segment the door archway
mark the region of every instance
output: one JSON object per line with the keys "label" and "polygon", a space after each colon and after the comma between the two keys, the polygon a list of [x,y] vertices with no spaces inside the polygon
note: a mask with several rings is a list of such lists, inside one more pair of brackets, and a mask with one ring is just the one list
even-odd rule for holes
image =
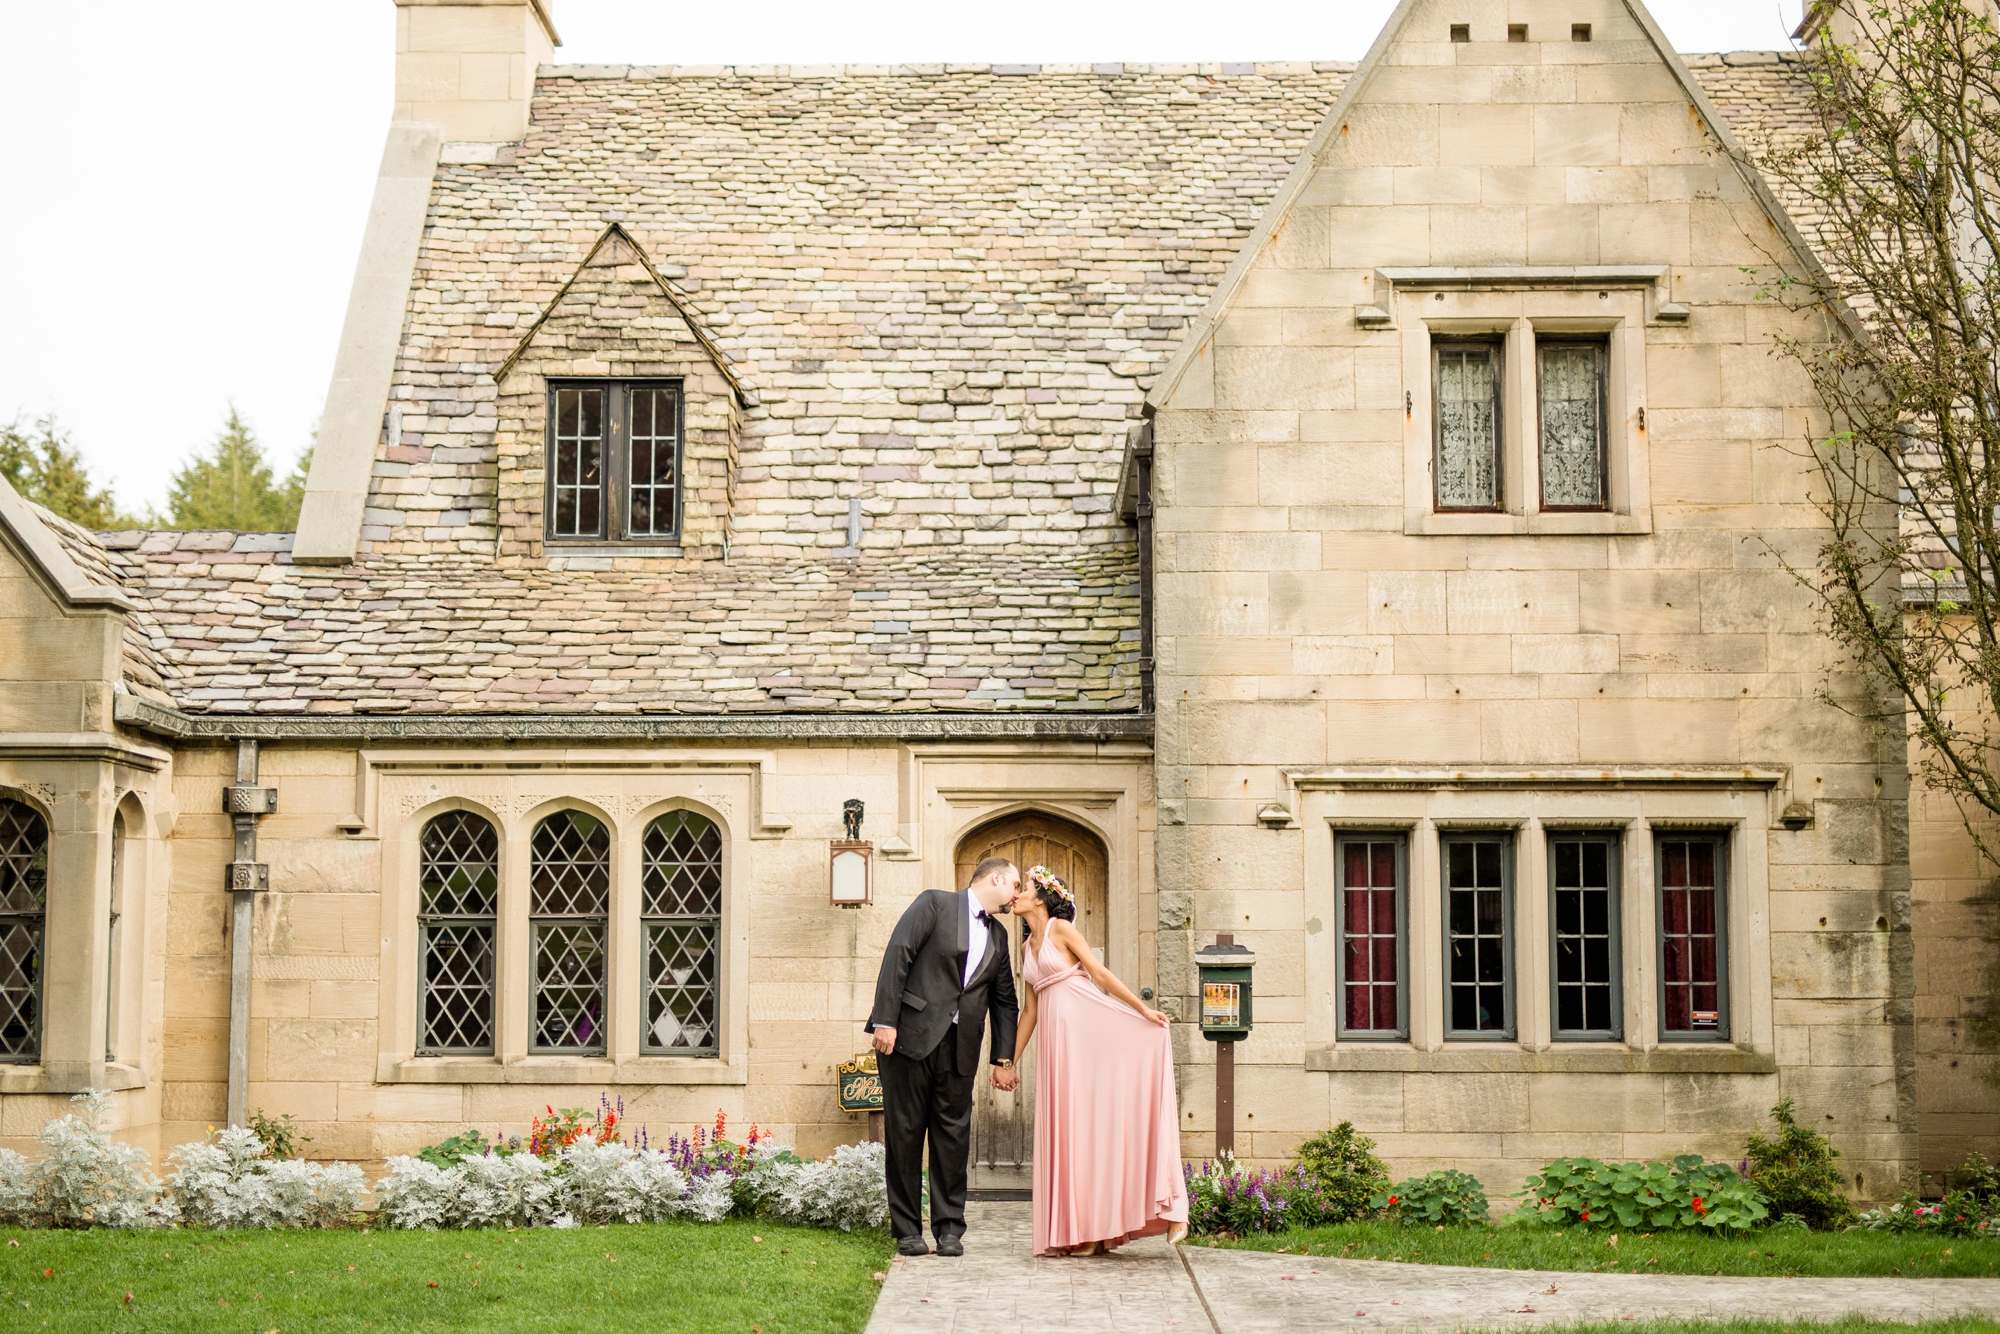
{"label": "door archway", "polygon": [[[1005,856],[1024,872],[1035,865],[1046,866],[1069,887],[1077,902],[1076,926],[1101,960],[1107,941],[1108,858],[1104,844],[1090,831],[1075,822],[1036,809],[1009,813],[971,830],[960,839],[954,856],[956,887],[967,885],[978,862],[989,856]],[[970,1183],[976,1189],[1025,1190],[1031,1182],[1033,1143],[1033,1053],[1031,1048],[1019,1090],[1011,1095],[993,1090],[983,1069],[975,1090]],[[1008,933],[1011,964],[1019,990],[1022,942],[1018,925],[1010,922]]]}

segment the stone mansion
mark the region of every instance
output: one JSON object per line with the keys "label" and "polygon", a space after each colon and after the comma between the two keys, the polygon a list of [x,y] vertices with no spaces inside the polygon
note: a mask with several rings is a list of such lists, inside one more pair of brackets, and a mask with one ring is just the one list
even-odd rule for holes
{"label": "stone mansion", "polygon": [[[1463,1167],[1499,1198],[1551,1156],[1728,1156],[1782,1095],[1833,1137],[1858,1197],[1877,1199],[2000,1139],[1994,888],[1950,806],[1912,791],[1904,745],[1822,699],[1854,685],[1781,554],[1811,560],[1820,523],[1796,449],[1824,416],[1774,337],[1834,337],[1756,298],[1755,268],[1809,264],[1806,235],[1741,152],[1804,131],[1800,66],[1789,54],[1677,55],[1639,0],[1404,0],[1361,63],[673,67],[557,65],[551,0],[397,0],[397,96],[297,534],[83,531],[0,489],[0,1144],[22,1147],[76,1089],[117,1089],[120,1134],[158,1153],[250,1112],[293,1113],[319,1155],[375,1163],[471,1127],[518,1133],[539,1110],[615,1096],[658,1132],[730,1114],[821,1153],[868,1130],[837,1104],[834,1066],[859,1054],[880,950],[904,904],[994,851],[1053,867],[1079,890],[1082,930],[1117,972],[1175,1014],[1186,1153],[1213,1151],[1213,1048],[1195,1031],[1195,950],[1226,931],[1256,951],[1256,1025],[1236,1061],[1239,1152],[1281,1162],[1304,1135],[1350,1118],[1399,1170]],[[1014,1181],[1030,1155],[1029,1097],[980,1091],[973,1184]]]}

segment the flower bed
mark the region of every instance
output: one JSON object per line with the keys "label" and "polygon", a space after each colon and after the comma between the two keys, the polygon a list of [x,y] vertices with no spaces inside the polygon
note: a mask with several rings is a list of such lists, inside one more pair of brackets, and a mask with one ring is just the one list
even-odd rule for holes
{"label": "flower bed", "polygon": [[[393,1157],[375,1187],[378,1221],[394,1228],[551,1227],[686,1220],[711,1224],[733,1215],[848,1231],[881,1228],[888,1221],[883,1148],[873,1144],[842,1146],[828,1160],[807,1161],[753,1127],[747,1144],[731,1143],[719,1112],[712,1136],[705,1127],[656,1149],[642,1130],[636,1145],[624,1142],[623,1110],[603,1100],[593,1117],[571,1108],[537,1119],[527,1145],[495,1145],[473,1131],[416,1155]],[[83,1110],[45,1126],[38,1160],[0,1149],[0,1224],[68,1228],[184,1225],[209,1228],[329,1228],[356,1221],[364,1179],[357,1166],[274,1157],[256,1130],[232,1128],[170,1154],[171,1177],[164,1185],[151,1175],[144,1151],[112,1142],[102,1123],[111,1095],[92,1091],[75,1098]]]}

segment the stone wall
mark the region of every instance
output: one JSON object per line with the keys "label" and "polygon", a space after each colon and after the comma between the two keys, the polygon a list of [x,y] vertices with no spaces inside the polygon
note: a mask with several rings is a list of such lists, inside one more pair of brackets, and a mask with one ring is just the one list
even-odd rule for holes
{"label": "stone wall", "polygon": [[[1778,562],[1809,561],[1820,540],[1798,445],[1821,426],[1808,383],[1772,350],[1775,336],[1824,337],[1826,331],[1761,299],[1747,268],[1797,262],[1652,32],[1621,2],[1504,4],[1417,4],[1317,144],[1311,172],[1266,229],[1206,331],[1155,393],[1162,897],[1186,928],[1162,931],[1160,971],[1170,992],[1192,994],[1190,951],[1223,929],[1257,949],[1258,1027],[1238,1061],[1239,1138],[1254,1158],[1281,1159],[1303,1134],[1351,1117],[1400,1169],[1470,1166],[1497,1192],[1558,1153],[1649,1158],[1685,1149],[1735,1159],[1745,1133],[1781,1094],[1834,1137],[1861,1196],[1894,1194],[1914,1167],[1916,1122],[1901,748],[1818,695],[1854,696],[1803,589]],[[1623,868],[1623,1041],[1555,1043],[1549,1021],[1546,832],[1577,825],[1618,831]],[[1703,1047],[1660,1041],[1653,832],[1694,826],[1729,831],[1732,1041]],[[1462,828],[1506,829],[1513,851],[1517,1037],[1505,1043],[1444,1040],[1438,837]],[[1333,837],[1354,828],[1393,832],[1410,849],[1409,1041],[1338,1040]],[[1551,335],[1605,340],[1610,496],[1603,512],[1555,513],[1538,503],[1535,346]],[[1431,345],[1453,336],[1496,339],[1503,360],[1501,502],[1494,513],[1438,513],[1433,495]],[[1190,1154],[1202,1153],[1208,1094],[1191,1087]]]}

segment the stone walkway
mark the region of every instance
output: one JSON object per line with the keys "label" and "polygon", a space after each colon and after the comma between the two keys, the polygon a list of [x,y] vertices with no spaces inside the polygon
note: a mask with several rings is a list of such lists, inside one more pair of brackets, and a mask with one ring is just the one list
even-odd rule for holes
{"label": "stone walkway", "polygon": [[1187,1247],[1178,1256],[1159,1238],[1133,1244],[1110,1256],[1076,1260],[1032,1258],[1028,1204],[969,1204],[965,1258],[916,1258],[893,1265],[866,1334],[1220,1334],[1290,1334],[1294,1331],[1503,1329],[1572,1322],[1659,1318],[1836,1318],[1854,1311],[1880,1320],[1911,1321],[1963,1313],[2000,1315],[2000,1279],[1803,1279],[1556,1273],[1351,1261]]}

